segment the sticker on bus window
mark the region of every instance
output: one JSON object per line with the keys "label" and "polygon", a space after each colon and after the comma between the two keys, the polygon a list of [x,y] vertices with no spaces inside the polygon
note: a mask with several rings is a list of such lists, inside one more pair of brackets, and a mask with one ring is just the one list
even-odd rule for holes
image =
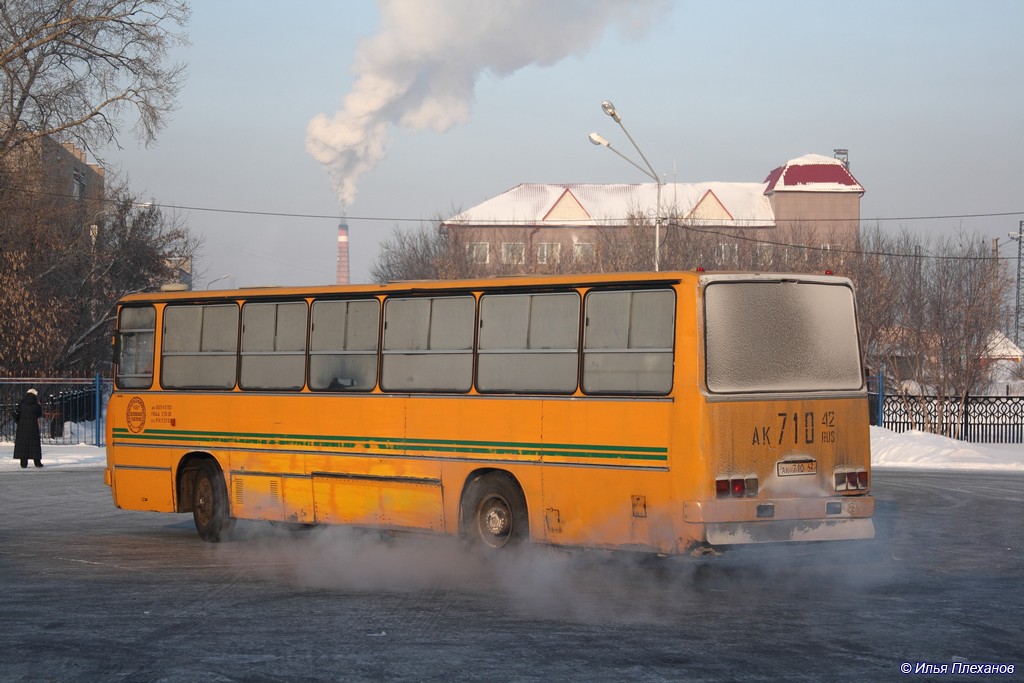
{"label": "sticker on bus window", "polygon": [[777,468],[778,476],[813,475],[817,473],[817,463],[813,460],[806,460],[804,461],[790,461],[777,463]]}

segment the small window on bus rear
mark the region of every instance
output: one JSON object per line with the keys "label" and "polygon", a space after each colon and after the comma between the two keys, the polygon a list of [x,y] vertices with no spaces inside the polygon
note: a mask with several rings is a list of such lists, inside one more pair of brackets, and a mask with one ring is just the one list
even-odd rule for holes
{"label": "small window on bus rear", "polygon": [[310,348],[309,386],[313,390],[342,391],[370,391],[375,387],[377,379],[379,320],[380,305],[376,299],[358,300],[318,300],[313,303]]}
{"label": "small window on bus rear", "polygon": [[190,304],[186,305],[169,305],[164,309],[162,349],[162,386],[169,388],[196,388],[229,389],[235,387],[236,377],[238,342],[238,307],[234,304]]}
{"label": "small window on bus rear", "polygon": [[635,291],[591,291],[586,298],[583,376],[582,390],[589,394],[667,394],[672,386],[675,297],[671,290],[639,290]]}
{"label": "small window on bus rear", "polygon": [[475,302],[472,296],[448,296],[443,297],[389,298],[385,303],[381,387],[387,391],[468,391],[472,384],[473,338],[475,314]]}
{"label": "small window on bus rear", "polygon": [[845,284],[788,280],[735,281],[725,280],[708,283],[704,290],[706,383],[709,391],[719,393],[825,391],[848,391],[861,389],[863,379],[853,289]]}
{"label": "small window on bus rear", "polygon": [[117,370],[116,380],[118,388],[139,389],[151,387],[153,378],[155,326],[156,316],[155,308],[151,306],[121,308],[118,319],[118,334],[120,354]]}
{"label": "small window on bus rear", "polygon": [[565,293],[484,295],[481,299],[479,328],[477,387],[480,392],[539,393],[572,394],[578,385],[578,340],[580,299],[577,293]]}

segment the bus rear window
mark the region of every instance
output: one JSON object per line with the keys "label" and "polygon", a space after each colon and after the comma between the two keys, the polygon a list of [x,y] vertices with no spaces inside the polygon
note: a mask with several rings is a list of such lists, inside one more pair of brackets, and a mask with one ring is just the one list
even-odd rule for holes
{"label": "bus rear window", "polygon": [[715,393],[726,393],[858,390],[863,384],[853,291],[848,285],[805,281],[720,281],[707,284],[704,293],[706,380],[708,390]]}

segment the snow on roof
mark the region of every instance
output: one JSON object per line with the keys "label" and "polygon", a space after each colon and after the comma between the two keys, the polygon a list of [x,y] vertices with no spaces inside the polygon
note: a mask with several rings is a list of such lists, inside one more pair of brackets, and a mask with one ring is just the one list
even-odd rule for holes
{"label": "snow on roof", "polygon": [[1020,361],[1024,356],[1024,351],[1004,334],[997,330],[990,334],[986,342],[986,350],[982,357],[990,359],[1010,359]]}
{"label": "snow on roof", "polygon": [[[774,169],[763,183],[737,182],[668,183],[661,185],[661,216],[680,216],[702,225],[725,227],[774,227],[774,213],[768,196],[777,191],[850,192],[864,193],[863,188],[839,159],[816,154],[806,154]],[[657,183],[625,184],[554,184],[522,183],[449,219],[444,223],[480,226],[553,226],[592,225],[623,226],[630,216],[642,213],[653,217],[657,210]]]}
{"label": "snow on roof", "polygon": [[841,160],[816,154],[808,154],[792,160],[770,172],[765,181],[767,185],[766,195],[778,191],[848,192],[864,193],[864,189]]}
{"label": "snow on roof", "polygon": [[[657,206],[657,183],[627,184],[546,184],[524,183],[446,220],[446,224],[469,224],[477,226],[566,225],[624,225],[632,214],[643,213],[653,217]],[[706,182],[702,183],[666,183],[661,186],[661,215],[690,217],[704,225],[716,225],[728,227],[766,227],[774,225],[774,215],[763,183]]]}

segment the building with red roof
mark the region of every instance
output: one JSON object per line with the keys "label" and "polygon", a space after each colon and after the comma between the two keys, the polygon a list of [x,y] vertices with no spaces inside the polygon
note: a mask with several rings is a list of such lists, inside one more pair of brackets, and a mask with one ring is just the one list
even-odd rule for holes
{"label": "building with red roof", "polygon": [[442,226],[463,241],[470,262],[492,271],[534,270],[538,266],[553,266],[566,259],[593,259],[603,234],[633,225],[641,218],[653,225],[656,214],[661,216],[662,235],[689,227],[716,235],[724,253],[739,240],[765,245],[796,244],[828,249],[853,246],[857,238],[860,220],[860,200],[865,190],[849,170],[844,150],[837,150],[837,157],[809,154],[789,161],[770,172],[764,182],[663,183],[660,188],[654,183],[620,184],[520,184],[442,222]]}

